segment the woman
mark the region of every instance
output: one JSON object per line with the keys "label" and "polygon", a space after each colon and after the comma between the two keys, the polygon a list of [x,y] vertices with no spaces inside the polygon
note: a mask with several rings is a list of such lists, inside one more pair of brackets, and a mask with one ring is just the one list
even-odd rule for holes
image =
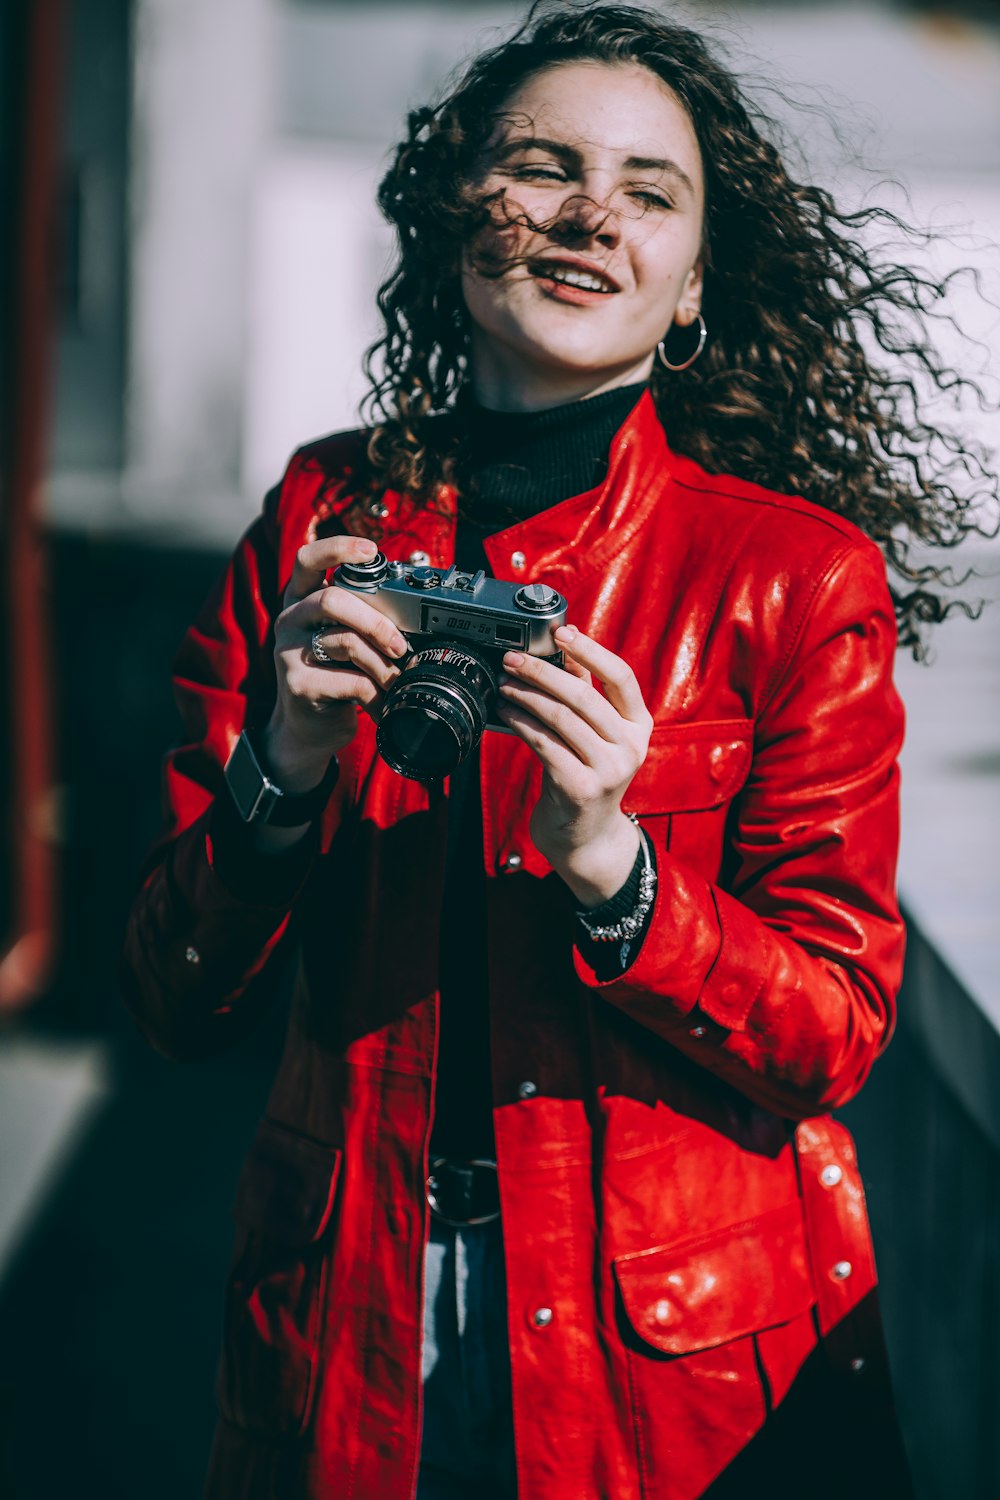
{"label": "woman", "polygon": [[[471,1495],[688,1499],[696,1495],[908,1493],[884,1375],[862,1194],[849,1137],[825,1113],[853,1096],[890,1035],[904,941],[894,891],[901,708],[890,679],[894,645],[945,609],[907,560],[902,529],[945,542],[970,529],[969,501],[920,467],[935,435],[913,415],[906,373],[879,371],[866,353],[865,326],[912,314],[917,332],[894,342],[944,381],[918,334],[926,283],[901,269],[884,276],[847,233],[853,225],[821,190],[794,183],[727,72],[694,33],[641,9],[538,6],[513,39],[479,58],[442,106],[413,115],[379,200],[400,234],[400,261],[379,297],[386,323],[369,432],[325,439],[298,452],[180,651],[176,682],[189,737],[165,768],[169,823],[133,912],[126,950],[128,1004],[155,1046],[178,1058],[218,1053],[252,1026],[285,964],[295,976],[287,1048],[240,1182],[209,1495],[252,1499]],[[407,660],[408,640],[369,595],[326,585],[333,568],[369,564],[378,547],[390,561],[551,585],[568,600],[562,666],[520,650],[505,655],[494,731],[446,782],[400,777],[377,752],[374,728]],[[903,583],[890,593],[879,543]]]}

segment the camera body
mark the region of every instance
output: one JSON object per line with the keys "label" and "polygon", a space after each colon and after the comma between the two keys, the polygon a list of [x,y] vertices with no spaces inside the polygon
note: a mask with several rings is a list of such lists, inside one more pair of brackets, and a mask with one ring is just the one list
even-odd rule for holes
{"label": "camera body", "polygon": [[401,664],[401,674],[388,691],[378,731],[379,753],[400,773],[419,780],[435,781],[455,770],[487,728],[509,732],[495,714],[503,654],[513,649],[563,666],[563,655],[554,644],[553,631],[566,620],[567,600],[548,585],[505,582],[452,566],[446,569],[388,561],[381,551],[371,563],[343,564],[334,572],[333,584],[359,596],[391,620],[410,643],[411,653]]}

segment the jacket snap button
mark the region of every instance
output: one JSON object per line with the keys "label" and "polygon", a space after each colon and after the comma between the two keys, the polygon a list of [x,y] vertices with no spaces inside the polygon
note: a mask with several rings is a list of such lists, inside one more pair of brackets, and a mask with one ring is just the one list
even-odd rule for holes
{"label": "jacket snap button", "polygon": [[692,1027],[689,1034],[694,1038],[699,1039],[704,1038],[707,1033],[707,1027],[700,1025]]}
{"label": "jacket snap button", "polygon": [[547,1307],[540,1307],[533,1312],[532,1317],[532,1321],[536,1327],[541,1328],[547,1327],[551,1324],[554,1315],[552,1309]]}
{"label": "jacket snap button", "polygon": [[865,1358],[857,1357],[850,1361],[850,1368],[853,1373],[859,1373],[865,1368]]}
{"label": "jacket snap button", "polygon": [[853,1270],[852,1263],[846,1259],[838,1262],[832,1267],[831,1274],[834,1280],[843,1281],[850,1277]]}
{"label": "jacket snap button", "polygon": [[820,1173],[820,1180],[822,1185],[829,1188],[837,1185],[841,1182],[843,1174],[842,1169],[837,1165],[831,1164],[824,1167]]}
{"label": "jacket snap button", "polygon": [[430,562],[429,554],[425,551],[421,550],[417,550],[410,554],[408,561],[411,565],[418,566],[428,565]]}
{"label": "jacket snap button", "polygon": [[511,554],[510,561],[511,567],[516,571],[522,571],[526,565],[526,555],[521,550],[516,550]]}
{"label": "jacket snap button", "polygon": [[527,1080],[518,1085],[518,1096],[522,1099],[526,1099],[534,1097],[538,1091],[537,1085],[533,1081]]}
{"label": "jacket snap button", "polygon": [[200,963],[201,957],[197,949],[193,946],[189,945],[185,951],[185,958],[187,962],[196,965]]}
{"label": "jacket snap button", "polygon": [[500,868],[506,872],[515,872],[521,868],[523,863],[522,856],[514,850],[502,858]]}
{"label": "jacket snap button", "polygon": [[660,1325],[665,1325],[670,1321],[671,1313],[671,1303],[666,1299],[660,1299],[654,1306],[652,1310],[653,1320]]}

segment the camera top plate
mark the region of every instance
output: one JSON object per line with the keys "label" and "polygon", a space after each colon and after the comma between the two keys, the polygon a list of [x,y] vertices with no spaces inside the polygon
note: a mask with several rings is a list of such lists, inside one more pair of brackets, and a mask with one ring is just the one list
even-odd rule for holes
{"label": "camera top plate", "polygon": [[551,633],[566,620],[567,604],[562,595],[547,585],[514,583],[489,577],[484,571],[470,572],[453,565],[446,569],[387,561],[381,552],[371,564],[340,566],[334,574],[333,583],[354,593],[361,593],[372,606],[390,618],[403,634],[460,640],[498,650],[519,649],[533,655],[552,656],[557,650]]}

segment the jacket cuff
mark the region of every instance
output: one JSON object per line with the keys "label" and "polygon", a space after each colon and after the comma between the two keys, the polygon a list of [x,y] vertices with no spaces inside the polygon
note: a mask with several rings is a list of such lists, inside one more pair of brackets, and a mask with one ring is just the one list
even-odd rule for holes
{"label": "jacket cuff", "polygon": [[709,976],[719,959],[722,943],[722,928],[711,885],[662,850],[658,851],[658,877],[653,906],[642,946],[626,972],[605,980],[579,946],[574,951],[574,966],[581,981],[645,1026],[663,1033],[683,1024],[702,999]]}
{"label": "jacket cuff", "polygon": [[611,926],[633,913],[639,901],[642,875],[646,865],[646,852],[655,873],[657,867],[656,854],[651,840],[643,833],[632,870],[623,886],[611,897],[597,907],[583,912],[577,911],[576,946],[601,983],[622,975],[636,960],[650,925],[654,908],[651,904],[640,928],[631,938],[623,938],[615,942],[594,939],[583,922],[583,917],[592,926]]}
{"label": "jacket cuff", "polygon": [[206,840],[208,862],[218,881],[236,901],[249,907],[284,910],[292,905],[308,878],[320,850],[321,822],[316,818],[302,839],[290,849],[279,853],[265,853],[255,846],[251,830],[239,816],[228,793],[224,792],[217,797],[209,813]]}

